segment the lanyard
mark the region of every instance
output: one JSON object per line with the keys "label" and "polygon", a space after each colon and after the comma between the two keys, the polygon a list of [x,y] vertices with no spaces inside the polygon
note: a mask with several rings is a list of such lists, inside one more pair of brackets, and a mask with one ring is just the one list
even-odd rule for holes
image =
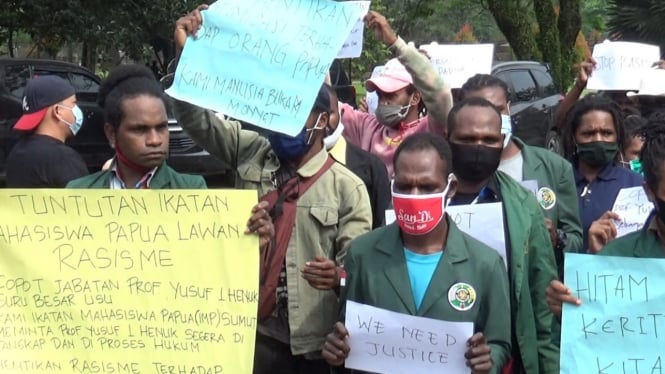
{"label": "lanyard", "polygon": [[[471,201],[469,205],[474,205],[478,203],[479,199],[485,195],[486,193],[485,194],[486,187],[482,189],[474,199],[474,200]],[[448,198],[446,203],[446,207],[450,205],[451,200],[452,199]]]}

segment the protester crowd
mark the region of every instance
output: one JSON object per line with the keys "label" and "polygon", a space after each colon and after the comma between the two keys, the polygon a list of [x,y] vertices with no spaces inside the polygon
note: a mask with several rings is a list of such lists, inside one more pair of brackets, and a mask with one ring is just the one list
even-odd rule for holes
{"label": "protester crowd", "polygon": [[[530,146],[511,134],[510,106],[507,83],[491,75],[477,74],[465,83],[455,103],[450,88],[423,53],[397,36],[384,16],[371,10],[363,21],[393,55],[380,75],[365,82],[368,91],[377,93],[379,101],[375,114],[339,102],[328,78],[322,85],[300,133],[293,137],[273,131],[266,136],[243,129],[239,120],[176,99],[173,107],[179,125],[208,152],[236,169],[236,188],[256,190],[261,198],[249,215],[247,233],[261,236],[260,285],[254,373],[341,373],[350,350],[344,309],[348,300],[400,313],[441,320],[473,322],[475,332],[468,339],[465,360],[473,373],[559,373],[561,303],[581,304],[563,281],[564,252],[633,257],[664,257],[665,227],[665,113],[658,110],[665,102],[665,87],[660,94],[598,93],[581,96],[596,64],[591,57],[581,64],[576,82],[559,107],[554,119],[562,131],[563,157],[543,148]],[[144,65],[124,65],[113,69],[100,87],[99,102],[105,114],[105,133],[115,155],[100,172],[89,175],[80,156],[64,143],[86,125],[72,87],[61,78],[45,76],[30,81],[25,92],[23,116],[14,128],[24,134],[7,159],[7,186],[13,188],[206,189],[203,177],[177,173],[166,164],[169,140],[165,94],[152,71]],[[502,204],[506,264],[498,252],[460,230],[446,211],[449,206],[497,203]],[[618,239],[613,205],[620,190],[642,185],[654,208],[643,229]],[[177,20],[174,35],[178,51],[201,28],[204,5]],[[384,222],[386,209],[394,209],[396,222]],[[537,184],[536,195],[523,185],[527,180]],[[665,71],[657,67],[649,74],[662,77]]]}

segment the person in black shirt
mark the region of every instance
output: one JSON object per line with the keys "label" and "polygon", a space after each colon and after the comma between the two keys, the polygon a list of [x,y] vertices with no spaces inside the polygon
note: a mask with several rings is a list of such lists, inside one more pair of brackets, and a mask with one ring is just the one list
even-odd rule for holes
{"label": "person in black shirt", "polygon": [[83,114],[77,103],[74,88],[66,81],[56,76],[40,76],[29,81],[26,87],[23,102],[23,114],[13,129],[24,133],[8,155],[6,169],[6,183],[8,188],[63,188],[70,181],[89,174],[83,158],[64,142],[76,135],[83,123]]}
{"label": "person in black shirt", "polygon": [[341,122],[341,115],[339,115],[338,100],[335,90],[326,83],[331,99],[331,112],[328,126],[330,134],[323,140],[328,151],[335,160],[344,165],[364,182],[369,195],[373,221],[372,230],[385,225],[385,211],[391,207],[391,193],[387,169],[383,161],[375,155],[360,148],[346,141],[342,136],[344,126]]}

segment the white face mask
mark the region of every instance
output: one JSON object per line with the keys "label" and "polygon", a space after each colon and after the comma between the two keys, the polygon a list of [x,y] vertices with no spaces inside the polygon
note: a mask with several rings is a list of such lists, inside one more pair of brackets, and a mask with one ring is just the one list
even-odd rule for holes
{"label": "white face mask", "polygon": [[338,108],[339,116],[339,120],[337,128],[331,134],[324,138],[324,145],[327,151],[328,150],[332,149],[336,144],[342,135],[344,128],[342,121],[342,113],[341,108]]}
{"label": "white face mask", "polygon": [[340,138],[342,134],[344,129],[344,125],[340,122],[334,132],[329,135],[325,138],[324,139],[324,143],[326,150],[329,150],[333,148],[336,144]]}
{"label": "white face mask", "polygon": [[511,116],[509,115],[503,115],[502,113],[501,118],[502,121],[501,126],[501,133],[505,135],[504,140],[503,147],[506,148],[509,144],[512,132],[512,125]]}
{"label": "white face mask", "polygon": [[75,104],[72,108],[62,104],[57,104],[57,106],[68,109],[73,113],[75,120],[73,123],[71,123],[65,120],[60,116],[56,114],[57,118],[63,122],[68,125],[73,135],[77,134],[81,128],[84,120],[84,115],[81,109]]}

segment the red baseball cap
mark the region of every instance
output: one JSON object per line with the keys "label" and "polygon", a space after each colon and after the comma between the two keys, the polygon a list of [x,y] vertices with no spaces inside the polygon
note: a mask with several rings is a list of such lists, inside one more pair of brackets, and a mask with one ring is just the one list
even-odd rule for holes
{"label": "red baseball cap", "polygon": [[42,122],[49,107],[75,95],[75,89],[69,82],[57,76],[51,75],[34,77],[27,83],[22,103],[23,109],[23,114],[14,126],[14,130],[25,131],[33,131]]}

